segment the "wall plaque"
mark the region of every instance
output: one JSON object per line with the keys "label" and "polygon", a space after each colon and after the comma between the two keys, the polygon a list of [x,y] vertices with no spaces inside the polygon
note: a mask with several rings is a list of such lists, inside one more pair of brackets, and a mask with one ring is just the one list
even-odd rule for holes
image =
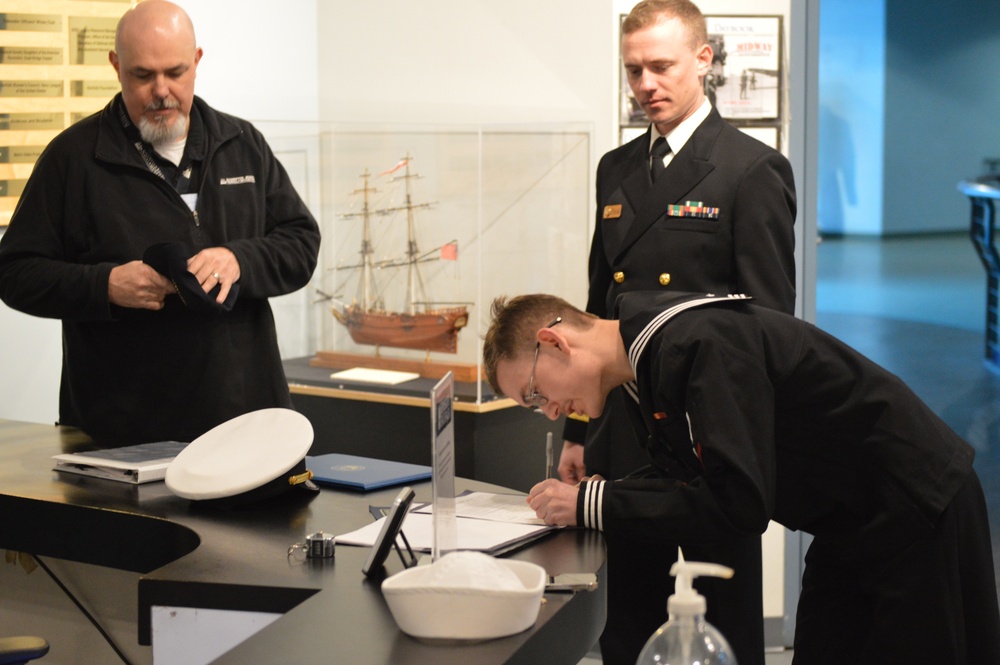
{"label": "wall plaque", "polygon": [[0,114],[0,130],[29,131],[47,129],[62,129],[65,125],[63,113],[11,113],[9,114]]}
{"label": "wall plaque", "polygon": [[0,146],[0,163],[34,163],[46,146],[42,146],[35,145],[33,146]]}
{"label": "wall plaque", "polygon": [[14,179],[12,180],[0,180],[0,196],[4,196],[19,197],[23,191],[25,185],[27,181],[26,179]]}
{"label": "wall plaque", "polygon": [[0,30],[17,31],[48,32],[60,32],[62,28],[62,16],[58,15],[44,14],[14,13],[0,13]]}
{"label": "wall plaque", "polygon": [[97,97],[105,99],[109,99],[115,95],[120,89],[120,83],[116,80],[74,80],[70,82],[70,95],[73,97]]}
{"label": "wall plaque", "polygon": [[79,17],[71,16],[69,20],[69,65],[108,65],[108,53],[115,47],[115,32],[119,18],[99,17]]}
{"label": "wall plaque", "polygon": [[0,97],[62,97],[64,88],[63,81],[59,80],[2,80],[0,84]]}
{"label": "wall plaque", "polygon": [[0,64],[17,65],[63,65],[63,49],[57,48],[13,47],[0,47]]}

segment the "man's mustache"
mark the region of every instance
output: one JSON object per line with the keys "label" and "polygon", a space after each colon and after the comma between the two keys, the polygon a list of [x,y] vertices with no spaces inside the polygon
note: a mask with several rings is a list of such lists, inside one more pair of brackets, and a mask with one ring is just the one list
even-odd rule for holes
{"label": "man's mustache", "polygon": [[179,108],[179,102],[176,100],[165,98],[155,100],[146,106],[145,109],[147,112],[171,109]]}

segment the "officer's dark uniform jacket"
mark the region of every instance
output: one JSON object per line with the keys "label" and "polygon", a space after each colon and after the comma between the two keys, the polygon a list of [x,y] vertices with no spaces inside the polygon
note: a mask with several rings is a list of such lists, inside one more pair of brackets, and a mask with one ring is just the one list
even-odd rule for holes
{"label": "officer's dark uniform jacket", "polygon": [[[729,125],[714,107],[654,184],[649,175],[649,149],[652,130],[602,156],[596,173],[597,213],[588,262],[589,287],[586,311],[610,319],[615,301],[623,292],[650,291],[665,293],[712,292],[720,294],[749,293],[763,305],[792,314],[795,302],[794,225],[796,206],[794,180],[790,164],[784,156]],[[566,439],[583,443],[587,427],[583,424],[568,418],[563,435]],[[588,472],[611,472],[601,460],[598,468],[588,468]],[[705,208],[684,209],[686,203],[701,203]],[[602,460],[603,451],[592,458]]]}

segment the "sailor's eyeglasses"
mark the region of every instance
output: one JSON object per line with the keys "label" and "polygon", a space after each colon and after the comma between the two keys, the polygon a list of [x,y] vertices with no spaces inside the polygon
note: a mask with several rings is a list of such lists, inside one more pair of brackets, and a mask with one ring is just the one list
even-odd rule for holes
{"label": "sailor's eyeglasses", "polygon": [[[534,387],[534,379],[540,347],[540,341],[537,341],[534,353],[534,358],[528,386],[528,392],[522,396],[522,400],[525,406],[531,408],[536,408],[545,406],[548,402],[547,398],[540,394]],[[546,328],[550,328],[556,325],[562,321],[562,317],[558,317],[546,326]]]}

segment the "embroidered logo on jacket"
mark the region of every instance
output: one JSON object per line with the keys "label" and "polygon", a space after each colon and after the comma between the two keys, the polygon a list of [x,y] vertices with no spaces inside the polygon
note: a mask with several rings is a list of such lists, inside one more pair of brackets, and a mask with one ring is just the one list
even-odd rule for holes
{"label": "embroidered logo on jacket", "polygon": [[220,179],[220,185],[237,185],[242,184],[255,183],[255,176],[251,174],[247,175],[234,177],[229,177]]}

